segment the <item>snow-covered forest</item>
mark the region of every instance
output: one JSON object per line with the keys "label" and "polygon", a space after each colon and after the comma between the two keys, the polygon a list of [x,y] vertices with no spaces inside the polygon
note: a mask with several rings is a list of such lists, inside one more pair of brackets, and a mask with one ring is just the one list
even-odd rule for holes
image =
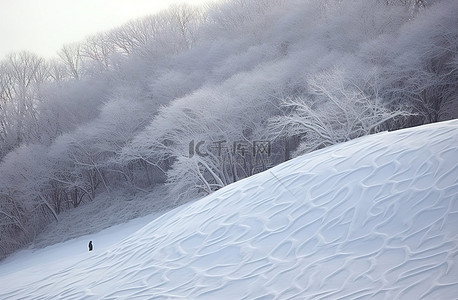
{"label": "snow-covered forest", "polygon": [[231,0],[199,8],[183,5],[170,7],[167,11],[132,21],[120,27],[62,47],[55,59],[46,60],[28,52],[12,53],[0,62],[0,258],[31,242],[46,225],[59,219],[60,213],[97,200],[98,195],[105,192],[116,193],[144,194],[159,186],[164,186],[175,201],[184,201],[206,195],[222,187],[304,153],[373,133],[458,118],[458,2],[454,0],[323,0]]}

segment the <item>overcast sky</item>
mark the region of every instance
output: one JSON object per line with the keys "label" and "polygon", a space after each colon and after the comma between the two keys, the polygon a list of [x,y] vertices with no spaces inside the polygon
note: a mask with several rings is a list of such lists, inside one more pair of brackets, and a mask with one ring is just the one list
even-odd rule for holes
{"label": "overcast sky", "polygon": [[196,5],[215,1],[203,0],[0,0],[0,59],[4,58],[8,53],[23,50],[27,50],[47,58],[56,56],[56,52],[66,43],[81,41],[87,36],[99,32],[105,31],[120,25],[131,19],[144,16],[167,8],[170,4],[183,2]]}

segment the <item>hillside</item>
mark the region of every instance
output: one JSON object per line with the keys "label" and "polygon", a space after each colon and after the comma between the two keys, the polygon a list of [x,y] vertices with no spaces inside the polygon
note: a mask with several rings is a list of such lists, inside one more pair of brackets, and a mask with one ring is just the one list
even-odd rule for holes
{"label": "hillside", "polygon": [[[0,298],[5,299],[146,299],[183,298],[188,299],[365,299],[451,299],[458,294],[458,152],[458,121],[455,120],[392,132],[385,132],[361,138],[301,156],[271,169],[230,185],[196,202],[184,205],[163,215],[118,243],[88,253],[83,243],[80,254],[72,254],[61,260],[50,260],[43,266],[37,260],[28,268],[20,267],[19,260],[9,262],[10,273],[0,275]],[[97,234],[89,237],[97,246]],[[58,246],[48,253],[59,252]]]}
{"label": "hillside", "polygon": [[173,208],[180,204],[202,198],[225,187],[306,153],[379,132],[390,131],[458,118],[458,23],[458,0],[222,0],[204,6],[174,5],[163,11],[134,20],[120,26],[63,46],[54,59],[45,59],[27,51],[13,53],[0,60],[0,261],[20,249],[32,246],[41,247],[98,231],[133,218]]}

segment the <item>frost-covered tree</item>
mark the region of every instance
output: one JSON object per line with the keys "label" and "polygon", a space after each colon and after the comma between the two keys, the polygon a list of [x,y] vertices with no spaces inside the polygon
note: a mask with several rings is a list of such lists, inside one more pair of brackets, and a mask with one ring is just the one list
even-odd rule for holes
{"label": "frost-covered tree", "polygon": [[91,67],[92,71],[97,73],[101,72],[106,71],[113,66],[113,57],[115,54],[115,45],[110,41],[108,34],[101,33],[96,35],[88,37],[84,42],[81,47],[80,55],[83,59],[87,59],[92,66]]}
{"label": "frost-covered tree", "polygon": [[405,25],[400,31],[400,36],[390,45],[382,45],[390,56],[384,68],[385,76],[383,89],[385,93],[385,97],[388,101],[400,103],[407,103],[415,108],[418,115],[414,124],[435,122],[452,118],[457,116],[458,99],[456,95],[458,91],[458,37],[458,29],[456,17],[456,11],[458,11],[458,3],[454,1],[442,1],[421,14],[411,22]]}
{"label": "frost-covered tree", "polygon": [[0,165],[0,230],[2,238],[0,241],[0,257],[31,241],[44,225],[48,223],[51,219],[57,219],[57,213],[53,204],[48,197],[49,190],[48,179],[49,170],[46,165],[47,157],[46,148],[39,145],[31,145],[29,146],[23,146],[8,154]]}
{"label": "frost-covered tree", "polygon": [[326,71],[309,78],[308,83],[309,92],[305,96],[282,99],[281,104],[287,114],[272,118],[270,130],[273,136],[278,137],[283,135],[292,136],[299,136],[302,140],[298,153],[308,152],[331,145],[347,141],[352,139],[384,130],[393,129],[397,120],[412,114],[405,107],[392,108],[379,97],[375,78],[370,78],[366,81],[370,86],[369,90],[348,77],[348,73],[338,69],[330,71]]}
{"label": "frost-covered tree", "polygon": [[24,142],[30,142],[39,141],[40,137],[37,127],[37,121],[39,113],[37,106],[41,100],[40,95],[41,86],[48,81],[49,77],[48,66],[43,59],[29,52],[19,52],[8,55],[6,59],[0,63],[0,142],[0,157],[8,151],[20,145]]}
{"label": "frost-covered tree", "polygon": [[84,76],[83,58],[81,54],[82,48],[82,43],[74,43],[68,44],[63,46],[61,50],[57,53],[62,62],[66,66],[67,74],[72,78],[78,80]]}

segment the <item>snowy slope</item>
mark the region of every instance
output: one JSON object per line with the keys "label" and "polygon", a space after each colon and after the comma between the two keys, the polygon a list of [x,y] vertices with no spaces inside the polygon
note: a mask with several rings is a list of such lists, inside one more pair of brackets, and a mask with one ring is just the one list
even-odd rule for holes
{"label": "snowy slope", "polygon": [[[156,299],[167,298],[202,299],[456,299],[458,291],[458,120],[410,129],[374,135],[312,153],[287,162],[270,170],[231,185],[201,200],[166,213],[126,239],[101,251],[95,251],[68,257],[65,264],[51,261],[45,266],[37,266],[0,275],[0,299]],[[97,245],[97,235],[93,239]]]}

